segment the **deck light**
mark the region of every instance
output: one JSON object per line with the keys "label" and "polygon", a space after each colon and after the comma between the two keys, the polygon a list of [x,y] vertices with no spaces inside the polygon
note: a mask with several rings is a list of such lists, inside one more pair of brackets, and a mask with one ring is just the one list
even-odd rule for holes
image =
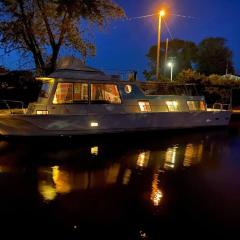
{"label": "deck light", "polygon": [[91,122],[90,125],[92,127],[98,127],[99,126],[98,122]]}

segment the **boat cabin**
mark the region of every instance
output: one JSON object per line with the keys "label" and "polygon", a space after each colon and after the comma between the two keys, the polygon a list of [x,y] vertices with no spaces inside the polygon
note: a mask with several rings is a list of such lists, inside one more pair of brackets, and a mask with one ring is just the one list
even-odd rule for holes
{"label": "boat cabin", "polygon": [[27,112],[27,114],[51,114],[55,115],[62,114],[108,114],[116,112],[118,113],[157,112],[178,112],[201,111],[206,111],[206,106],[204,97],[200,96],[172,95],[160,95],[156,96],[152,95],[145,95],[144,93],[136,83],[123,81],[117,75],[107,75],[101,71],[82,65],[76,68],[72,67],[62,68],[58,69],[47,78],[36,78],[40,81],[42,81],[42,88],[37,102],[29,105]]}

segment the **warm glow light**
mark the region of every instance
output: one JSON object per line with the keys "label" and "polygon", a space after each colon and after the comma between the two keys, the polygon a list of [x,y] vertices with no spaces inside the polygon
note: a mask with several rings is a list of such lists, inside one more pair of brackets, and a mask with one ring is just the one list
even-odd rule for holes
{"label": "warm glow light", "polygon": [[190,167],[192,164],[200,162],[202,158],[203,150],[203,145],[202,143],[198,145],[189,144],[186,146],[183,165],[185,167]]}
{"label": "warm glow light", "polygon": [[178,147],[174,147],[172,148],[168,148],[166,154],[164,168],[166,169],[170,169],[175,167],[176,157]]}
{"label": "warm glow light", "polygon": [[152,200],[154,206],[159,206],[160,203],[163,197],[163,193],[162,192],[158,187],[158,174],[155,174],[154,177],[152,184],[151,200]]}
{"label": "warm glow light", "polygon": [[123,177],[123,184],[126,185],[129,183],[132,171],[130,169],[126,169]]}
{"label": "warm glow light", "polygon": [[44,181],[40,181],[39,184],[39,191],[43,197],[46,201],[51,201],[55,199],[57,195],[57,193],[55,187],[50,185],[46,182]]}
{"label": "warm glow light", "polygon": [[36,111],[37,115],[48,115],[49,111],[48,113],[48,110],[38,110]]}
{"label": "warm glow light", "polygon": [[138,102],[139,106],[141,112],[151,112],[151,107],[149,102],[147,101],[140,101]]}
{"label": "warm glow light", "polygon": [[173,67],[173,62],[169,62],[168,65],[168,67],[171,67],[169,68]]}
{"label": "warm glow light", "polygon": [[39,81],[45,81],[49,82],[50,80],[50,82],[54,81],[54,78],[42,77],[36,77],[35,79]]}
{"label": "warm glow light", "polygon": [[55,184],[56,192],[59,193],[69,193],[71,190],[71,186],[69,182],[69,177],[67,173],[68,172],[62,171],[60,170],[59,166],[55,166],[53,167],[52,168],[52,177],[53,181]]}
{"label": "warm glow light", "polygon": [[91,122],[90,125],[92,127],[98,127],[99,126],[98,122]]}
{"label": "warm glow light", "polygon": [[159,13],[161,17],[165,16],[166,12],[163,10],[162,9]]}
{"label": "warm glow light", "polygon": [[137,162],[137,166],[142,167],[147,167],[149,160],[150,156],[150,152],[149,151],[147,152],[141,152],[138,156]]}
{"label": "warm glow light", "polygon": [[97,156],[98,154],[98,146],[95,146],[91,148],[91,154]]}

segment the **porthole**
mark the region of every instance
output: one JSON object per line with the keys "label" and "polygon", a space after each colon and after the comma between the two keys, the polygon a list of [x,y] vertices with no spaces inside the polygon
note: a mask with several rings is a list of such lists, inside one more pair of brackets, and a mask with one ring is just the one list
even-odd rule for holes
{"label": "porthole", "polygon": [[132,91],[132,86],[130,85],[125,85],[124,89],[127,94],[130,94]]}

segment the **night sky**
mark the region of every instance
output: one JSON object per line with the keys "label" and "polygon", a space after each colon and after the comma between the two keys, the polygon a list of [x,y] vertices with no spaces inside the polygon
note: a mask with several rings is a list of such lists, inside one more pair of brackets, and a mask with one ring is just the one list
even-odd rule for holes
{"label": "night sky", "polygon": [[[227,44],[233,50],[234,56],[234,62],[239,74],[240,71],[240,64],[238,56],[240,55],[240,0],[167,0],[166,3],[168,4],[170,13],[195,17],[195,19],[176,17],[171,15],[167,16],[166,20],[174,38],[178,38],[193,41],[197,43],[207,37],[223,37],[228,40]],[[95,38],[97,49],[97,53],[96,57],[87,59],[87,63],[95,67],[110,69],[114,69],[125,70],[130,69],[137,70],[140,76],[143,70],[147,68],[147,60],[145,56],[150,46],[157,43],[157,25],[158,21],[157,17],[151,17],[139,20],[123,21],[116,21],[111,24],[105,30],[99,31],[95,34]],[[163,1],[153,0],[118,0],[117,2],[124,8],[128,17],[135,17],[154,13],[158,12],[159,8]],[[0,63],[12,69],[21,67],[21,60],[14,54],[0,58]],[[164,25],[162,31],[162,41],[170,37]]]}
{"label": "night sky", "polygon": [[[234,56],[234,62],[238,72],[240,72],[240,64],[239,60],[240,52],[240,0],[167,0],[171,13],[195,17],[196,19],[183,18],[172,16],[168,16],[166,20],[169,27],[174,38],[178,38],[193,41],[197,43],[207,37],[223,37],[228,40],[227,44],[233,50]],[[157,43],[157,27],[158,21],[157,17],[151,17],[146,19],[118,22],[113,24],[105,31],[97,34],[96,40],[97,44],[97,58],[87,61],[95,66],[111,67],[119,69],[137,69],[140,74],[147,67],[147,60],[145,56],[150,46]],[[118,2],[125,10],[128,17],[134,17],[158,12],[159,7],[163,1],[149,0],[119,0]],[[165,27],[163,25],[162,40],[165,40],[169,35]]]}

